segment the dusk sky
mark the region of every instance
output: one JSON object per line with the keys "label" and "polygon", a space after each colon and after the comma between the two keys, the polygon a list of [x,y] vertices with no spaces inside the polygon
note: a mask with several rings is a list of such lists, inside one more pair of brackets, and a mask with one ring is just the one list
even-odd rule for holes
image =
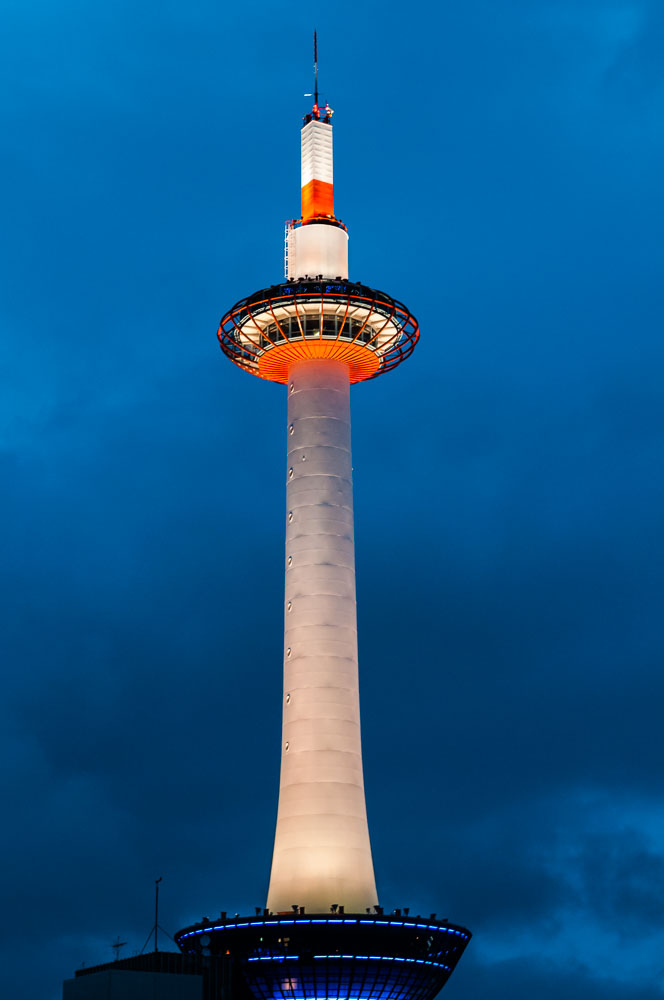
{"label": "dusk sky", "polygon": [[405,301],[419,319],[422,339],[407,364],[352,391],[359,633],[365,780],[378,888],[382,905],[441,915],[470,928],[475,936],[443,994],[446,1000],[660,1000],[664,994],[664,341],[664,3],[660,0],[461,0],[303,4],[60,0],[4,0],[0,33],[2,237],[0,242],[2,601],[0,993],[15,1000],[56,1000],[77,967],[111,960],[118,935],[127,956],[141,950],[152,924],[154,879],[163,876],[160,923],[169,933],[221,910],[246,914],[265,902],[276,814],[280,751],[286,398],[284,388],[241,373],[220,353],[215,335],[220,316],[238,299],[283,277],[283,222],[299,213],[299,131],[312,83],[311,32],[319,30],[320,92],[335,110],[335,209],[350,229],[350,276]]}

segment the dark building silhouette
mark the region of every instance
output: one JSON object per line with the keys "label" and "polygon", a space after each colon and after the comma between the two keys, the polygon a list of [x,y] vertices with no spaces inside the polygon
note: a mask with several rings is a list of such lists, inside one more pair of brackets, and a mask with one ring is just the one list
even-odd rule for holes
{"label": "dark building silhouette", "polygon": [[233,970],[231,960],[227,957],[200,956],[169,952],[152,952],[77,970],[74,978],[63,982],[63,1000],[250,1000],[250,996],[240,980],[233,989]]}

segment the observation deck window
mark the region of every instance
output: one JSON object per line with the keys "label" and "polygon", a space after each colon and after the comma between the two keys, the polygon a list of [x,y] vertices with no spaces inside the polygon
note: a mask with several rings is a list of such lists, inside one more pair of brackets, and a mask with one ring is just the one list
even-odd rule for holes
{"label": "observation deck window", "polygon": [[[303,334],[305,339],[341,340],[347,342],[355,341],[365,345],[375,342],[376,330],[363,319],[349,318],[343,314],[336,316],[325,316],[321,324],[320,313],[313,314],[301,313],[299,317],[288,317],[266,326],[257,338],[262,351],[289,341],[302,340]],[[247,331],[251,337],[251,327]]]}

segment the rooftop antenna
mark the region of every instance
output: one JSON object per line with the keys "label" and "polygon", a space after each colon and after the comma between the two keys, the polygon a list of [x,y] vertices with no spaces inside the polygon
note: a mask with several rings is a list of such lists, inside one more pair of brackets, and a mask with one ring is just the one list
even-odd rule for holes
{"label": "rooftop antenna", "polygon": [[158,930],[159,926],[158,921],[158,912],[159,890],[159,885],[162,880],[162,877],[155,880],[155,921],[154,928],[155,948],[155,952],[158,952]]}
{"label": "rooftop antenna", "polygon": [[155,947],[155,953],[158,952],[158,930],[162,930],[163,933],[172,940],[174,940],[168,932],[164,930],[164,928],[159,925],[158,918],[159,894],[159,885],[162,881],[162,877],[155,880],[155,921],[141,950],[140,954],[143,954],[144,950],[154,933]]}
{"label": "rooftop antenna", "polygon": [[121,942],[119,935],[116,940],[111,946],[115,953],[115,962],[119,961],[119,957],[120,949],[125,946],[128,942]]}

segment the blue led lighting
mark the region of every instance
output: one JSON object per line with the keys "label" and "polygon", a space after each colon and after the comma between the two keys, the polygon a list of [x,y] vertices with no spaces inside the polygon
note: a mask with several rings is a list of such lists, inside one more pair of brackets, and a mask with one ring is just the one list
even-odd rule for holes
{"label": "blue led lighting", "polygon": [[252,962],[261,961],[283,961],[289,959],[299,960],[299,956],[295,955],[284,955],[282,956],[267,956],[249,957],[248,961]]}
{"label": "blue led lighting", "polygon": [[296,990],[287,989],[288,997],[297,1000],[376,1000],[376,997],[388,995],[395,1000],[402,1000],[410,996],[411,992],[407,989],[397,994],[390,989],[382,989],[377,992],[373,991],[367,994],[350,994],[346,993],[339,997],[331,996],[327,992]]}
{"label": "blue led lighting", "polygon": [[[376,1000],[377,993],[359,994],[348,994],[346,993],[341,996],[331,996],[326,992],[303,992],[305,991],[288,990],[288,996],[294,1000]],[[396,1000],[400,1000],[409,996],[409,992],[403,992],[396,995]]]}
{"label": "blue led lighting", "polygon": [[[406,957],[396,956],[364,955],[345,955],[333,954],[329,955],[321,954],[313,956],[314,960],[328,960],[339,959],[365,961],[379,961],[400,962],[433,966],[442,968],[449,971],[450,967],[446,964],[429,960]],[[250,959],[250,961],[254,961],[258,959]]]}
{"label": "blue led lighting", "polygon": [[372,925],[388,926],[393,927],[406,927],[426,929],[432,931],[436,931],[444,933],[462,934],[462,932],[447,926],[433,926],[429,924],[413,923],[406,921],[378,920],[373,919],[361,919],[357,921],[347,921],[349,922]]}
{"label": "blue led lighting", "polygon": [[359,924],[376,926],[421,929],[429,931],[436,931],[456,936],[467,942],[470,936],[466,932],[449,925],[438,926],[427,923],[411,922],[407,920],[397,920],[369,918],[339,917],[303,919],[268,919],[238,921],[228,922],[199,927],[178,935],[177,941],[185,941],[193,937],[215,932],[225,931],[239,927],[246,927],[291,926],[297,924],[301,925],[344,924],[355,926]]}

